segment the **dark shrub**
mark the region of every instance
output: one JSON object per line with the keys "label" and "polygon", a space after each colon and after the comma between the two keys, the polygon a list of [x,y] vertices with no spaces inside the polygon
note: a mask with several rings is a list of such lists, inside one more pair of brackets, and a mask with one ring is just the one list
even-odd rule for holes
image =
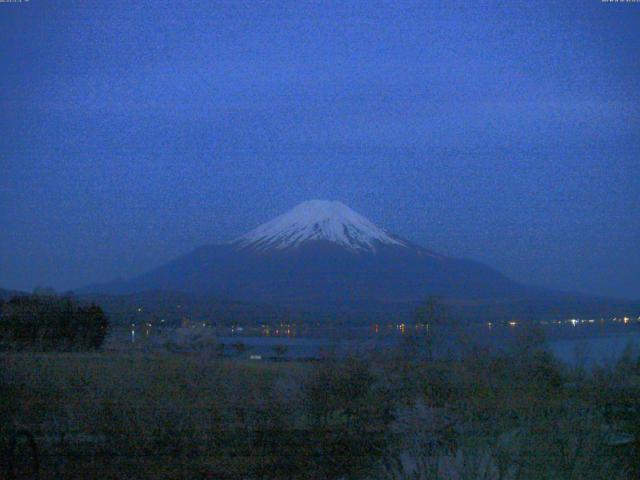
{"label": "dark shrub", "polygon": [[331,478],[350,477],[368,470],[382,453],[384,448],[386,424],[385,403],[380,397],[380,386],[367,361],[359,358],[348,358],[342,361],[328,360],[319,365],[310,375],[303,387],[304,401],[311,424],[308,432],[306,445],[308,460],[318,478]]}
{"label": "dark shrub", "polygon": [[100,307],[93,305],[86,307],[77,305],[72,299],[47,296],[32,295],[28,296],[15,297],[3,304],[0,314],[0,344],[5,349],[46,351],[51,350],[89,350],[98,349],[102,344],[107,333],[108,321],[104,313]]}

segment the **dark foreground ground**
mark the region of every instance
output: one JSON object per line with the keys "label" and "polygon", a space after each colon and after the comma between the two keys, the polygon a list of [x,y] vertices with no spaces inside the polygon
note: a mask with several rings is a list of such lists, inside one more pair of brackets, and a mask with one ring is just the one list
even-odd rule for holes
{"label": "dark foreground ground", "polygon": [[497,356],[472,348],[460,359],[431,361],[413,344],[360,357],[330,358],[315,362],[256,362],[216,358],[209,354],[151,353],[5,353],[0,357],[1,373],[3,476],[25,478],[62,479],[204,479],[233,478],[332,479],[343,478],[384,479],[612,479],[640,478],[640,364],[628,356],[612,367],[587,371],[560,366],[531,338],[524,338],[511,352]]}

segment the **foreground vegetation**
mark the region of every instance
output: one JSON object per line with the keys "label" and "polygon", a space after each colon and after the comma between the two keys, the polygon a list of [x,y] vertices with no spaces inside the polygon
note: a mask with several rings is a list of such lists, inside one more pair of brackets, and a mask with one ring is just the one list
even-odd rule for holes
{"label": "foreground vegetation", "polygon": [[2,439],[5,449],[12,433],[22,428],[32,433],[38,447],[40,478],[247,478],[480,479],[597,479],[638,478],[640,471],[640,366],[627,357],[611,369],[588,372],[564,370],[537,343],[529,338],[510,354],[496,356],[473,348],[456,360],[428,360],[407,348],[312,363],[234,361],[205,354],[41,353],[14,352],[2,354]]}

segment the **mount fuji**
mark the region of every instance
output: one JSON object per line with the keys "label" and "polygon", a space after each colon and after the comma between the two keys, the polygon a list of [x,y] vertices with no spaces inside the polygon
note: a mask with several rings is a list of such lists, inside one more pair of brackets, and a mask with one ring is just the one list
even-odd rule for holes
{"label": "mount fuji", "polygon": [[179,291],[204,295],[218,295],[236,299],[266,302],[315,300],[346,301],[385,300],[391,301],[416,300],[435,294],[450,297],[481,298],[511,297],[525,288],[480,263],[443,256],[388,233],[340,202],[334,201],[312,200],[302,203],[285,213],[228,243],[203,246],[162,266],[129,280],[112,282],[91,289],[106,293],[132,293],[151,290]]}
{"label": "mount fuji", "polygon": [[85,292],[112,294],[130,294],[148,291],[171,291],[243,301],[289,305],[391,305],[416,303],[431,295],[437,295],[456,305],[492,305],[490,311],[498,310],[512,316],[512,310],[505,305],[521,304],[530,312],[533,304],[539,309],[541,304],[559,314],[559,306],[597,304],[597,299],[577,294],[570,295],[521,284],[478,262],[441,255],[383,230],[342,203],[335,201],[311,200],[302,203],[285,213],[228,243],[202,246],[187,254],[136,277],[85,288]]}

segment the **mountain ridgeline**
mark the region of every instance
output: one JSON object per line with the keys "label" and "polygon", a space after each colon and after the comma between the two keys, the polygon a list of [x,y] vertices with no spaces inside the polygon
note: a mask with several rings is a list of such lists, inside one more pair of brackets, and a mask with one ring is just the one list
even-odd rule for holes
{"label": "mountain ridgeline", "polygon": [[317,308],[350,309],[357,305],[362,310],[384,308],[380,306],[415,304],[428,296],[437,295],[466,317],[480,315],[484,317],[517,315],[526,317],[530,311],[537,317],[561,315],[607,315],[621,309],[628,312],[628,303],[575,294],[566,294],[525,285],[512,280],[486,265],[477,262],[444,256],[388,233],[340,202],[313,200],[302,204],[229,243],[204,246],[136,277],[85,288],[84,292],[111,294],[131,294],[148,291],[167,291],[268,304],[292,305],[307,309]]}

